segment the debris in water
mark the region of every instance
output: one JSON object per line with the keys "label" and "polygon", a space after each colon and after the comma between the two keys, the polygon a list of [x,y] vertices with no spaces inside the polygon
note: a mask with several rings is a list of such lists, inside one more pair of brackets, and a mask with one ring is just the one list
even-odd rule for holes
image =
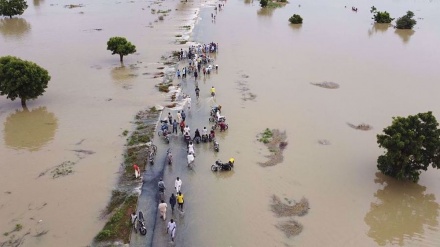
{"label": "debris in water", "polygon": [[66,5],[63,7],[71,9],[74,8],[84,7],[84,5],[80,4],[68,4],[70,5]]}
{"label": "debris in water", "polygon": [[363,123],[356,125],[352,124],[347,122],[347,125],[353,128],[358,130],[362,130],[367,131],[372,129],[372,126],[368,124]]}
{"label": "debris in water", "polygon": [[279,223],[279,224],[275,226],[286,234],[285,235],[289,238],[292,236],[294,236],[299,235],[302,231],[303,227],[301,224],[294,220],[290,220],[282,223]]}
{"label": "debris in water", "polygon": [[283,161],[283,152],[286,147],[288,144],[287,140],[286,142],[287,137],[285,131],[284,132],[280,132],[280,131],[276,129],[270,130],[266,129],[266,130],[263,134],[268,132],[269,131],[272,135],[268,138],[264,138],[264,136],[261,138],[257,138],[261,141],[266,145],[271,154],[266,156],[269,160],[265,162],[259,162],[260,165],[264,167],[277,165]]}
{"label": "debris in water", "polygon": [[294,203],[294,205],[290,205],[286,203],[283,203],[278,196],[274,195],[272,197],[272,202],[271,207],[272,211],[276,214],[277,217],[300,216],[302,216],[308,213],[309,208],[309,204],[307,199],[303,197],[298,203]]}
{"label": "debris in water", "polygon": [[325,139],[321,139],[317,141],[319,142],[318,143],[322,145],[330,145],[331,144],[330,141],[329,141]]}
{"label": "debris in water", "polygon": [[339,88],[339,84],[338,84],[334,82],[330,82],[324,81],[325,82],[315,83],[310,83],[313,85],[329,89],[335,89]]}

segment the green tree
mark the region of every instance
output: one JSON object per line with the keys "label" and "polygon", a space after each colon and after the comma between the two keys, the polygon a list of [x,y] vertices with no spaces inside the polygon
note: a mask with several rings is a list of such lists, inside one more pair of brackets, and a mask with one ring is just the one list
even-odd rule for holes
{"label": "green tree", "polygon": [[391,23],[394,19],[395,18],[391,18],[389,13],[385,11],[384,12],[378,11],[377,10],[374,6],[372,6],[370,12],[373,13],[374,13],[374,15],[372,19],[374,19],[376,23]]}
{"label": "green tree", "polygon": [[262,8],[267,7],[268,3],[268,0],[260,0],[260,5]]}
{"label": "green tree", "polygon": [[117,54],[119,54],[121,64],[123,61],[123,56],[135,53],[136,49],[135,45],[132,44],[125,39],[127,38],[121,37],[111,37],[107,43],[107,50],[108,50],[112,51],[112,55]]}
{"label": "green tree", "polygon": [[414,14],[412,11],[407,11],[407,14],[397,19],[396,24],[396,28],[399,29],[412,29],[416,24],[417,22],[414,18],[413,20]]}
{"label": "green tree", "polygon": [[384,129],[384,134],[377,135],[377,142],[379,146],[387,149],[384,155],[379,156],[377,161],[378,163],[377,167],[383,174],[400,179],[407,179],[417,183],[421,170],[426,170],[431,165],[435,168],[439,168],[440,162],[440,132],[437,121],[431,112],[417,114],[413,116],[403,117],[393,117],[392,125]]}
{"label": "green tree", "polygon": [[25,0],[0,0],[0,15],[3,16],[8,16],[11,18],[15,15],[22,15],[27,8],[28,6]]}
{"label": "green tree", "polygon": [[11,56],[0,57],[0,95],[7,95],[7,98],[14,100],[20,97],[23,108],[26,108],[26,100],[31,99],[35,99],[44,93],[48,83],[51,78],[47,71],[36,64],[32,62],[19,59],[19,58]]}
{"label": "green tree", "polygon": [[293,24],[302,24],[303,22],[303,18],[299,15],[295,14],[289,18],[289,22]]}

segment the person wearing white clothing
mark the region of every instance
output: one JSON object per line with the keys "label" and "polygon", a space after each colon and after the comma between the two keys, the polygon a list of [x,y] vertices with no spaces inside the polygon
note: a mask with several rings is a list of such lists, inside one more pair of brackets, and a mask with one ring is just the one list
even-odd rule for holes
{"label": "person wearing white clothing", "polygon": [[167,233],[170,233],[171,237],[171,239],[174,243],[175,232],[176,228],[176,224],[173,219],[171,219],[167,226]]}
{"label": "person wearing white clothing", "polygon": [[191,108],[191,98],[192,97],[188,96],[187,101],[188,106],[188,110],[192,109]]}
{"label": "person wearing white clothing", "polygon": [[175,188],[177,192],[177,193],[181,191],[182,181],[178,176],[175,181]]}

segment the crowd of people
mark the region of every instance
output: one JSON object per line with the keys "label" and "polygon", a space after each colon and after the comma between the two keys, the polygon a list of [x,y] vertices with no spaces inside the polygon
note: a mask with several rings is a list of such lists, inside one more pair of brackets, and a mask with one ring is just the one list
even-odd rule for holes
{"label": "crowd of people", "polygon": [[[221,115],[221,106],[219,105],[213,107],[215,115],[215,125],[210,130],[205,126],[200,130],[196,127],[192,136],[190,127],[186,121],[187,113],[191,111],[192,100],[190,95],[183,94],[184,106],[174,114],[170,111],[160,121],[161,125],[160,130],[164,136],[173,135],[178,135],[178,128],[187,145],[187,163],[189,167],[195,160],[196,153],[194,143],[215,141],[215,127],[220,125],[220,131],[226,130],[225,125],[226,118]],[[201,74],[205,77],[211,74],[213,70],[218,72],[219,66],[213,64],[214,60],[213,56],[217,54],[219,49],[219,43],[211,42],[206,44],[190,45],[187,50],[180,49],[179,55],[180,65],[183,63],[183,67],[177,69],[176,74],[177,80],[185,80],[189,77],[193,77],[195,84],[195,94],[198,101],[201,92],[197,82]],[[159,196],[159,202],[157,208],[161,219],[165,221],[167,217],[167,208],[171,208],[172,215],[174,215],[176,203],[180,213],[184,214],[184,195],[182,191],[182,181],[180,177],[177,177],[174,183],[174,190],[166,201],[165,197],[166,185],[161,177],[158,183]],[[167,224],[166,229],[171,238],[171,241],[174,241],[177,225],[175,219],[171,219]],[[210,91],[211,97],[214,98],[216,94],[215,86],[211,86]],[[136,177],[140,177],[140,171],[135,169],[136,173]],[[218,4],[219,11],[225,4]],[[217,5],[215,9],[217,14]]]}

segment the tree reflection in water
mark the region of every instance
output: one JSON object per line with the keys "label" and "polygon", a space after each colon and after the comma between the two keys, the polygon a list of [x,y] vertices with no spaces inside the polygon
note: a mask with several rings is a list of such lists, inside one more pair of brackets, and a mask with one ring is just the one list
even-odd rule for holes
{"label": "tree reflection in water", "polygon": [[378,201],[371,203],[370,210],[366,215],[364,220],[369,227],[368,236],[374,239],[374,241],[380,245],[394,244],[403,245],[405,240],[411,239],[415,237],[423,236],[426,227],[437,228],[438,224],[439,206],[433,194],[425,194],[426,187],[410,182],[406,182],[398,181],[378,173],[374,183],[386,184],[383,188],[378,190],[374,195]]}
{"label": "tree reflection in water", "polygon": [[27,149],[31,151],[38,151],[43,146],[53,139],[58,126],[58,120],[53,113],[47,111],[46,107],[39,107],[30,111],[28,110],[18,110],[14,113],[8,116],[4,124],[4,140],[6,145],[12,148],[21,149]]}
{"label": "tree reflection in water", "polygon": [[13,17],[15,18],[0,18],[0,33],[1,33],[6,37],[21,38],[28,33],[31,29],[31,25],[23,18],[19,18]]}

